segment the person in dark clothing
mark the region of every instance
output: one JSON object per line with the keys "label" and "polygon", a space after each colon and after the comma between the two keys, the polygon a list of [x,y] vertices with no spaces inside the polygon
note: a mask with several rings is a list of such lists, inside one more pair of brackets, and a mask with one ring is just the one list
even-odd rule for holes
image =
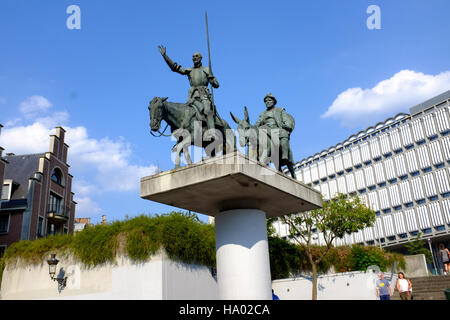
{"label": "person in dark clothing", "polygon": [[273,288],[272,290],[272,300],[280,300],[280,298],[275,294]]}
{"label": "person in dark clothing", "polygon": [[445,247],[443,243],[442,242],[439,246],[439,254],[444,265],[444,275],[447,275],[449,271],[450,259],[450,254],[449,250]]}

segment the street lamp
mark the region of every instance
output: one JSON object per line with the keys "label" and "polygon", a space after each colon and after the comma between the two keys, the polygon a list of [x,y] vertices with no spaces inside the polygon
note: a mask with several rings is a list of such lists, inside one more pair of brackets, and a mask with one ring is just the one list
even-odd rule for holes
{"label": "street lamp", "polygon": [[51,254],[50,258],[47,262],[49,266],[49,274],[52,280],[57,281],[60,287],[65,287],[66,285],[67,277],[60,278],[56,277],[55,279],[56,269],[57,265],[59,261],[60,260],[56,259],[56,254]]}

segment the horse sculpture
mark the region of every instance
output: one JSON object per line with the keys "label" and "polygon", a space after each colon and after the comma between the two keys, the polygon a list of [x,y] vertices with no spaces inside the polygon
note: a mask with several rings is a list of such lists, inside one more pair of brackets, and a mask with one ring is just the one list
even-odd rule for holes
{"label": "horse sculpture", "polygon": [[[198,114],[194,108],[183,103],[176,103],[167,101],[167,98],[154,97],[149,103],[150,125],[151,131],[155,132],[159,132],[162,120],[164,120],[170,128],[172,134],[177,140],[177,142],[171,151],[176,153],[175,164],[175,168],[180,167],[181,157],[182,152],[184,156],[187,164],[193,164],[190,156],[189,147],[193,145],[205,149],[206,153],[215,156],[217,152],[229,153],[235,151],[235,137],[232,130],[226,121],[222,119],[216,114],[215,119],[215,127],[216,129],[214,133],[208,132],[206,125],[203,121],[198,120]],[[183,119],[188,119],[187,123],[183,123]],[[164,132],[160,133],[160,135],[164,135]],[[199,125],[195,124],[196,120]]]}
{"label": "horse sculpture", "polygon": [[[282,160],[280,151],[278,154],[278,158],[275,162],[271,160],[273,147],[278,147],[271,140],[270,133],[269,131],[265,132],[251,125],[248,113],[247,107],[244,107],[244,119],[242,120],[236,117],[230,112],[232,119],[238,124],[239,142],[242,147],[248,147],[248,157],[267,165],[271,162],[273,162],[279,171],[282,172],[281,166],[287,166],[292,178],[296,179],[296,176],[294,168],[294,162],[290,160]],[[291,154],[290,155],[289,159],[292,159]],[[290,153],[293,151],[289,150]]]}

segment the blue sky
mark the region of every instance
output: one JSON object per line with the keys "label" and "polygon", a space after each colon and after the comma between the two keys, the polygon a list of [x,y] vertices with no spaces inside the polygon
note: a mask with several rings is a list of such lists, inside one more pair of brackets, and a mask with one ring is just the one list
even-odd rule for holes
{"label": "blue sky", "polygon": [[[167,138],[154,138],[149,133],[148,102],[155,96],[168,96],[170,101],[185,102],[189,86],[187,78],[171,72],[158,52],[157,45],[164,44],[171,58],[187,68],[192,65],[192,52],[199,51],[204,55],[203,64],[208,65],[204,13],[208,11],[213,71],[221,86],[214,93],[219,113],[235,128],[228,111],[242,117],[244,105],[248,107],[252,123],[264,109],[263,96],[270,91],[277,97],[278,103],[296,118],[296,127],[290,139],[296,162],[344,140],[349,136],[400,112],[408,112],[409,108],[450,88],[449,1],[355,1],[169,1],[49,1],[2,0],[0,4],[0,123],[4,125],[0,142],[7,152],[21,153],[44,152],[48,149],[48,134],[53,134],[55,126],[60,125],[68,129],[69,162],[74,179],[75,198],[79,204],[76,215],[98,222],[105,213],[109,221],[144,213],[162,213],[176,209],[139,199],[139,177],[153,171],[155,166],[165,171],[174,168],[169,151],[174,142]],[[68,30],[66,8],[71,5],[79,5],[81,12],[81,30]],[[378,5],[381,13],[381,29],[367,29],[366,20],[371,16],[366,11],[369,5]]]}

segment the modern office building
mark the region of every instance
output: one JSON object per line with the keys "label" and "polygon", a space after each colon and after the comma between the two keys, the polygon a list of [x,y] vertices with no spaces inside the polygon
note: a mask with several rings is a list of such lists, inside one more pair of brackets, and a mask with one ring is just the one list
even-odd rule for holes
{"label": "modern office building", "polygon": [[[327,201],[337,193],[357,195],[363,198],[376,213],[376,221],[375,225],[335,241],[335,246],[352,244],[377,245],[383,247],[398,248],[415,238],[420,231],[423,237],[429,239],[435,253],[439,243],[450,244],[450,119],[449,111],[450,103],[450,90],[410,109],[410,114],[401,113],[351,136],[345,141],[304,159],[296,164],[296,173],[299,180],[321,192]],[[277,223],[276,226],[281,236],[288,236],[287,226]],[[323,238],[318,234],[318,244],[323,243]]]}
{"label": "modern office building", "polygon": [[[72,233],[74,228],[75,203],[71,192],[72,180],[67,162],[68,145],[64,143],[65,131],[62,127],[56,127],[56,134],[50,136],[50,151],[39,154],[16,155],[8,153],[1,160],[5,163],[0,206],[0,256],[11,243],[21,240],[31,240],[57,233]],[[0,172],[2,165],[0,160]]]}

